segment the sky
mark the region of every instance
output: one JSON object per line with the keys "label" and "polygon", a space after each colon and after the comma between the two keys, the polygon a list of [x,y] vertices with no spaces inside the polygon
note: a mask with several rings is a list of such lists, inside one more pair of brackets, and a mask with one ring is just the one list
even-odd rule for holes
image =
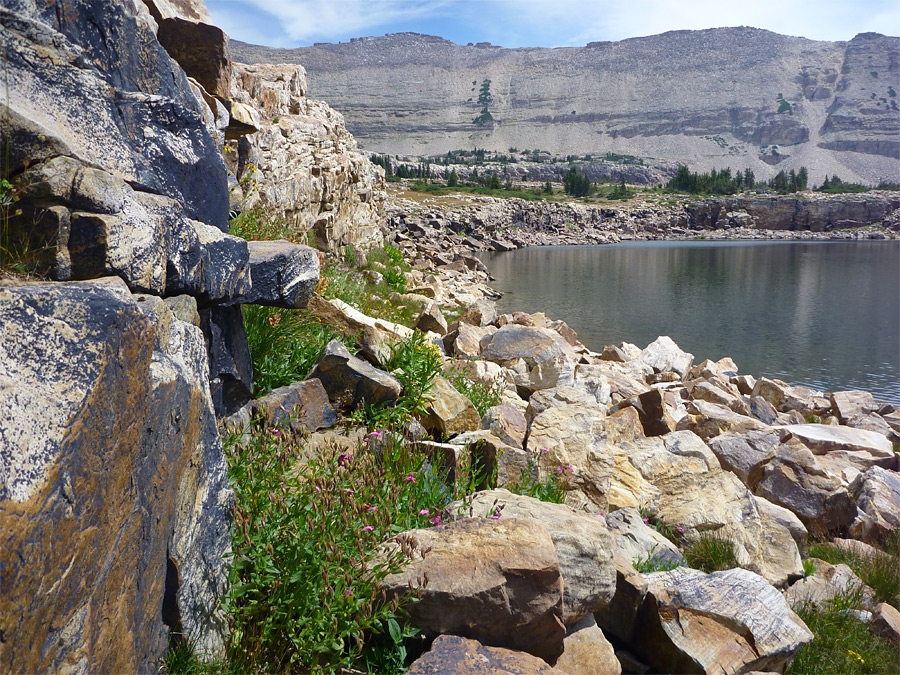
{"label": "sky", "polygon": [[440,36],[460,44],[486,42],[506,47],[533,47],[580,46],[592,41],[612,41],[683,29],[700,29],[730,26],[750,26],[817,40],[842,41],[864,31],[900,36],[900,0],[443,0],[205,0],[214,23],[238,40],[275,47],[297,47],[319,42],[339,42],[358,37],[408,31]]}

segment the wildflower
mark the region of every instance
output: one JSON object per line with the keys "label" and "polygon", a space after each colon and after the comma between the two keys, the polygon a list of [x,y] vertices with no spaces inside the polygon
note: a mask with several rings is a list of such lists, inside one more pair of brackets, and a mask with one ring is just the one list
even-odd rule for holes
{"label": "wildflower", "polygon": [[684,531],[685,531],[683,526],[678,526],[677,530],[678,528],[679,533],[684,533]]}
{"label": "wildflower", "polygon": [[441,518],[440,513],[433,518],[429,521],[431,525],[436,526],[441,524]]}
{"label": "wildflower", "polygon": [[848,650],[848,655],[849,655],[857,659],[860,663],[864,664],[866,662],[865,661],[862,656],[858,653],[852,650]]}
{"label": "wildflower", "polygon": [[377,511],[377,506],[367,506],[366,509],[368,511],[373,512]]}
{"label": "wildflower", "polygon": [[351,454],[342,453],[339,457],[338,460],[339,465],[343,466],[347,464],[353,460],[353,455]]}
{"label": "wildflower", "polygon": [[355,494],[355,491],[351,489],[347,488],[346,487],[343,491],[349,495],[351,495]]}
{"label": "wildflower", "polygon": [[313,485],[314,488],[317,493],[321,493],[321,489],[317,486]]}
{"label": "wildflower", "polygon": [[649,518],[644,516],[643,521],[645,524],[649,524]]}
{"label": "wildflower", "polygon": [[374,526],[368,525],[366,527],[365,525],[362,529],[363,532],[370,532],[374,530]]}
{"label": "wildflower", "polygon": [[352,590],[348,588],[344,590],[345,597],[347,597],[348,598],[353,596],[354,594]]}
{"label": "wildflower", "polygon": [[369,438],[373,437],[379,439],[381,438],[382,432],[381,430],[375,430],[368,434]]}
{"label": "wildflower", "polygon": [[490,518],[491,519],[495,520],[500,519],[500,518],[502,514],[499,512],[496,513],[491,515]]}
{"label": "wildflower", "polygon": [[418,511],[418,515],[424,516],[428,516],[430,512],[429,513],[429,509],[425,508]]}
{"label": "wildflower", "polygon": [[278,429],[274,429],[272,432],[274,435],[279,436],[281,435],[281,431]]}
{"label": "wildflower", "polygon": [[541,454],[544,455],[548,454],[549,450],[547,447],[542,447],[540,451]]}
{"label": "wildflower", "polygon": [[401,482],[409,482],[415,484],[416,480],[415,475],[412,473],[403,478]]}

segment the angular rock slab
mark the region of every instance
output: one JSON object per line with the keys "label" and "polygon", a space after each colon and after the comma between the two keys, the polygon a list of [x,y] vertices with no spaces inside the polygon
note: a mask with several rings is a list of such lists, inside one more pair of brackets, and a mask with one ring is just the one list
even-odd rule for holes
{"label": "angular rock slab", "polygon": [[451,503],[447,508],[453,513],[484,518],[499,512],[501,521],[508,517],[537,523],[549,532],[556,549],[563,581],[563,621],[568,625],[576,622],[609,604],[615,592],[615,567],[613,563],[613,540],[602,518],[578,512],[563,504],[554,504],[523,495],[515,495],[504,489],[498,489],[479,492],[464,500]]}
{"label": "angular rock slab", "polygon": [[248,242],[251,289],[236,300],[241,304],[254,304],[296,309],[305,308],[319,281],[319,262],[318,251],[309,247],[280,240],[274,241],[254,241]]}
{"label": "angular rock slab", "polygon": [[788,606],[780,592],[758,575],[743,569],[735,569],[707,575],[693,570],[679,570],[644,575],[650,588],[640,611],[641,628],[635,632],[635,645],[656,672],[745,673],[753,670],[784,672],[797,650],[814,638],[804,623]]}
{"label": "angular rock slab", "polygon": [[402,570],[385,578],[384,585],[389,594],[398,595],[409,593],[410,583],[415,589],[428,577],[418,601],[409,605],[411,623],[428,635],[452,633],[475,639],[487,645],[525,651],[552,663],[562,653],[565,630],[562,620],[562,578],[555,548],[548,532],[537,523],[510,518],[496,520],[471,518],[425,530],[411,530],[394,537],[385,544],[387,552],[405,548],[409,553],[408,562]]}
{"label": "angular rock slab", "polygon": [[616,656],[614,648],[597,625],[593,616],[589,616],[575,624],[570,626],[564,641],[564,651],[556,663],[558,669],[570,675],[620,675],[622,667]]}
{"label": "angular rock slab", "polygon": [[900,529],[900,474],[878,467],[872,467],[857,477],[848,489],[859,510],[858,518],[851,526],[851,533],[858,539],[877,542]]}
{"label": "angular rock slab", "polygon": [[474,406],[468,398],[459,392],[443,377],[437,375],[433,378],[431,388],[428,393],[431,399],[426,405],[426,416],[422,423],[427,430],[446,436],[451,436],[468,431],[478,430],[481,422],[481,418]]}
{"label": "angular rock slab", "polygon": [[333,426],[337,420],[336,412],[329,402],[327,393],[319,380],[311,379],[275,389],[252,402],[252,409],[255,414],[264,416],[270,425],[275,426],[290,422],[291,427],[298,430],[303,429],[313,432]]}
{"label": "angular rock slab", "polygon": [[202,653],[221,650],[222,634],[213,606],[225,583],[224,559],[229,549],[232,497],[210,398],[204,338],[196,326],[177,320],[158,297],[136,301],[119,278],[86,283],[27,284],[0,288],[0,541],[5,567],[0,579],[0,614],[4,634],[29,637],[0,642],[0,670],[15,672],[60,671],[137,672],[155,669],[166,648],[166,625],[194,636]]}
{"label": "angular rock slab", "polygon": [[856,429],[849,427],[818,424],[800,424],[775,427],[791,434],[817,455],[827,455],[831,458],[837,456],[863,471],[874,465],[892,469],[896,466],[896,457],[890,440],[883,435],[862,429]]}
{"label": "angular rock slab", "polygon": [[605,519],[614,540],[615,550],[633,565],[637,564],[640,560],[657,562],[676,566],[685,564],[684,558],[679,549],[669,540],[653,528],[644,523],[640,513],[635,508],[622,508],[607,514]]}
{"label": "angular rock slab", "polygon": [[395,377],[350,354],[349,350],[339,340],[332,340],[325,348],[309,377],[319,379],[328,393],[329,399],[338,409],[349,409],[365,401],[371,405],[376,405],[396,401],[402,391],[402,383]]}
{"label": "angular rock slab", "polygon": [[640,360],[652,368],[656,372],[675,372],[682,378],[689,372],[694,356],[680,349],[674,341],[668,336],[660,336],[640,353]]}
{"label": "angular rock slab", "polygon": [[486,646],[477,641],[454,635],[441,635],[432,642],[431,649],[410,665],[407,675],[495,675],[499,673],[508,673],[512,675],[568,675],[568,671],[562,671],[547,664],[544,660],[523,652],[497,647]]}

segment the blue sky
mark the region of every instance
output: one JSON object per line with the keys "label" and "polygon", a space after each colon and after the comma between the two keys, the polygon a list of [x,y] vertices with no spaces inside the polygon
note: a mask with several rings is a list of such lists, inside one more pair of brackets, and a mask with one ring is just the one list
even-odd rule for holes
{"label": "blue sky", "polygon": [[858,33],[872,31],[897,36],[900,32],[900,0],[678,0],[436,0],[206,0],[213,21],[236,39],[272,46],[285,47],[305,46],[317,42],[335,42],[357,37],[407,31],[438,35],[462,44],[485,41],[507,47],[538,46],[579,46],[591,41],[617,40],[674,30],[746,25],[821,40],[848,40]]}

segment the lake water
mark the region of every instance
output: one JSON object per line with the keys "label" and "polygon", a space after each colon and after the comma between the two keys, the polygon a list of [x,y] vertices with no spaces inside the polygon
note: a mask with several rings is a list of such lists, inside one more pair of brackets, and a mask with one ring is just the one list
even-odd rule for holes
{"label": "lake water", "polygon": [[545,312],[548,317],[565,320],[578,334],[581,341],[593,351],[626,341],[643,347],[660,335],[668,335],[683,349],[694,354],[695,362],[732,356],[742,373],[772,377],[826,391],[858,388],[872,392],[878,400],[900,403],[900,242],[691,242],[640,242],[601,246],[538,247],[481,256],[496,280],[491,286],[505,294],[498,304],[499,311]]}

